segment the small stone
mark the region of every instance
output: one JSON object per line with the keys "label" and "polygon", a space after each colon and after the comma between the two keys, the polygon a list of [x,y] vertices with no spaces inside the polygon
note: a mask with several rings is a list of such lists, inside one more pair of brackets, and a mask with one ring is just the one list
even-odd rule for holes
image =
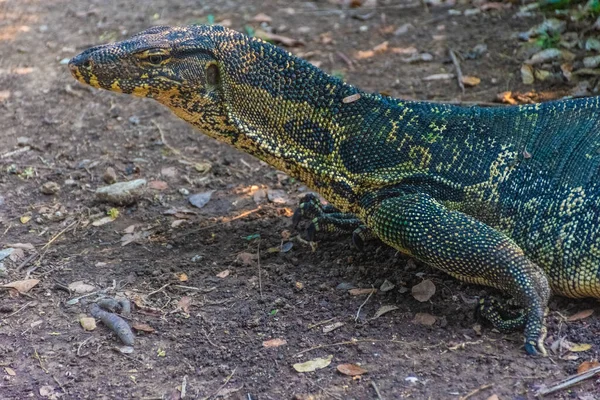
{"label": "small stone", "polygon": [[593,37],[587,39],[585,45],[585,49],[589,51],[600,51],[600,40],[595,38],[591,38]]}
{"label": "small stone", "polygon": [[83,329],[87,331],[92,331],[92,330],[96,329],[96,323],[94,318],[90,317],[83,317],[79,321]]}
{"label": "small stone", "polygon": [[396,36],[400,36],[406,34],[409,30],[414,29],[414,25],[410,23],[405,23],[399,27],[394,31],[394,35]]}
{"label": "small stone", "polygon": [[108,184],[112,184],[116,182],[117,180],[117,176],[115,171],[112,167],[108,167],[104,173],[103,178],[104,182]]}
{"label": "small stone", "polygon": [[67,179],[64,181],[64,185],[67,186],[76,186],[77,184],[77,182],[75,180],[71,179]]}
{"label": "small stone", "polygon": [[188,189],[184,188],[180,188],[179,190],[178,188],[178,191],[181,195],[186,196],[188,196],[190,193]]}
{"label": "small stone", "polygon": [[194,194],[188,197],[188,201],[194,206],[198,208],[201,208],[205,206],[210,200],[214,191],[215,190],[210,190],[210,191]]}
{"label": "small stone", "polygon": [[277,204],[286,204],[288,199],[287,195],[286,194],[283,190],[268,190],[267,193],[267,197],[270,202]]}
{"label": "small stone", "polygon": [[28,145],[30,142],[30,138],[21,136],[17,138],[17,145],[21,147]]}
{"label": "small stone", "polygon": [[45,183],[44,183],[40,189],[40,191],[44,194],[48,195],[52,195],[58,193],[60,189],[60,187],[57,183],[50,181]]}
{"label": "small stone", "polygon": [[583,59],[583,63],[586,68],[595,68],[599,66],[600,64],[600,55],[595,56],[586,57]]}
{"label": "small stone", "polygon": [[139,199],[147,183],[145,179],[139,179],[131,181],[116,183],[109,186],[101,187],[96,190],[96,196],[99,201],[111,203],[117,205],[129,205],[134,203]]}
{"label": "small stone", "polygon": [[535,70],[534,75],[536,79],[540,81],[544,81],[551,77],[553,75],[550,71],[544,70]]}
{"label": "small stone", "polygon": [[520,71],[522,80],[523,83],[528,85],[533,84],[535,80],[533,72],[533,68],[529,65],[526,64],[522,65],[522,66]]}
{"label": "small stone", "polygon": [[133,125],[139,125],[140,121],[140,118],[137,116],[134,115],[128,118],[129,122]]}

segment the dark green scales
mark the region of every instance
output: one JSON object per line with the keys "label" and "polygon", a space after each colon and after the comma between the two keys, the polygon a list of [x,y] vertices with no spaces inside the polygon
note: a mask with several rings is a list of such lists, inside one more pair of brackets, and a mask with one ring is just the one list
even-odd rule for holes
{"label": "dark green scales", "polygon": [[501,329],[524,329],[528,353],[543,352],[545,310],[551,292],[571,297],[600,297],[600,106],[598,97],[515,107],[495,108],[463,107],[397,100],[366,93],[331,76],[280,48],[219,26],[192,26],[188,27],[155,27],[122,42],[91,48],[70,61],[71,73],[81,82],[109,90],[154,98],[208,135],[239,148],[304,181],[331,203],[322,206],[314,196],[307,196],[296,213],[314,218],[308,232],[353,232],[356,245],[370,237],[378,237],[386,243],[464,281],[496,287],[509,293],[517,310],[490,300],[482,300],[479,311]]}

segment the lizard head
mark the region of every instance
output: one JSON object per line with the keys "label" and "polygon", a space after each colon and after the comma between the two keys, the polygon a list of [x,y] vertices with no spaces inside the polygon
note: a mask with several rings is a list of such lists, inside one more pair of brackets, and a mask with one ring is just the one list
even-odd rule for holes
{"label": "lizard head", "polygon": [[217,49],[213,39],[214,35],[202,34],[202,27],[166,27],[160,26],[148,29],[123,41],[89,48],[70,60],[69,67],[72,75],[80,82],[94,87],[135,96],[152,98],[171,108],[178,116],[196,125],[207,133],[217,135],[225,131],[233,130],[224,115],[221,85],[221,66],[215,53]]}
{"label": "lizard head", "polygon": [[333,117],[343,105],[342,99],[357,92],[354,88],[326,74],[307,62],[274,45],[220,26],[198,26],[181,27],[154,27],[123,41],[91,48],[74,57],[68,65],[75,79],[91,86],[117,92],[152,98],[169,107],[177,115],[211,136],[234,145],[264,160],[271,161],[285,159],[295,163],[302,162],[303,157],[314,159],[328,156],[332,151],[334,144],[333,136],[339,128]]}

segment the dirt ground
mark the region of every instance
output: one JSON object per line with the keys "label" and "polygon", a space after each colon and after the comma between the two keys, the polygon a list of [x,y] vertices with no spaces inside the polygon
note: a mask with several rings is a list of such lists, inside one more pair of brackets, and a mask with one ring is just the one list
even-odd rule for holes
{"label": "dirt ground", "polygon": [[[179,399],[183,384],[186,398],[281,399],[384,399],[403,398],[426,399],[530,399],[539,387],[574,373],[583,361],[596,359],[600,350],[600,308],[596,301],[555,298],[550,303],[548,347],[556,348],[546,359],[526,356],[521,333],[503,335],[479,324],[473,316],[474,302],[492,289],[463,284],[438,271],[413,261],[378,242],[369,243],[363,252],[354,249],[349,238],[320,238],[316,250],[298,238],[289,216],[307,187],[252,158],[203,136],[156,103],[83,87],[72,79],[64,62],[88,46],[121,39],[153,25],[223,22],[240,31],[257,30],[269,15],[263,27],[305,43],[289,50],[363,88],[412,99],[493,102],[499,92],[536,90],[551,97],[571,89],[573,83],[557,82],[524,87],[518,72],[522,61],[516,34],[541,21],[542,17],[515,18],[516,8],[454,15],[473,8],[472,3],[424,7],[420,2],[380,1],[376,8],[345,9],[335,2],[153,0],[144,2],[129,0],[0,0],[0,249],[18,248],[1,262],[0,283],[39,278],[39,283],[27,292],[0,290],[0,399],[129,399]],[[138,327],[133,353],[121,352],[121,343],[102,322],[92,331],[83,330],[79,318],[88,315],[88,304],[102,295],[126,297],[136,304],[127,322]],[[115,207],[96,200],[94,191],[102,185],[108,167],[115,169],[118,182],[144,178],[150,185],[134,205]],[[461,92],[455,79],[423,80],[431,75],[455,72],[447,49],[452,48],[462,56],[462,73],[480,78],[482,83]],[[592,379],[546,398],[600,399],[600,382]],[[298,373],[291,365],[332,355],[331,365],[314,372]],[[428,301],[418,302],[410,289],[425,280],[433,282],[437,291]],[[213,192],[203,209],[189,205],[186,194]],[[339,373],[337,365],[358,364],[368,372],[357,378]],[[411,63],[403,61],[411,45],[433,59]],[[369,50],[387,40],[389,49],[359,60],[356,52]],[[584,352],[562,351],[561,340],[592,347]],[[352,295],[349,289],[391,287],[373,294]],[[93,286],[87,298],[74,291],[77,281]],[[588,309],[596,314],[570,323],[566,317]],[[375,318],[382,306],[396,306],[395,310]],[[470,56],[477,45],[487,44],[487,52]],[[116,218],[103,225],[96,222],[109,213]],[[268,347],[272,338],[286,340],[284,345]],[[407,23],[407,32],[393,33]]]}

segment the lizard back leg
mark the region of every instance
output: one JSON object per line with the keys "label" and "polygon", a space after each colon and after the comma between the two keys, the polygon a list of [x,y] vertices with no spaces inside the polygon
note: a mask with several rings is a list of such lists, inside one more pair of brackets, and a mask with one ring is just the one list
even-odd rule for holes
{"label": "lizard back leg", "polygon": [[427,194],[415,193],[388,197],[378,202],[369,201],[365,206],[365,219],[369,228],[381,239],[388,244],[432,266],[442,270],[457,278],[468,282],[495,287],[509,293],[517,304],[523,308],[523,320],[502,317],[498,307],[488,307],[482,314],[487,317],[501,329],[525,327],[526,347],[528,353],[545,352],[543,341],[545,334],[545,311],[550,293],[547,279],[541,268],[527,258],[520,247],[504,234],[460,212],[448,210]]}

